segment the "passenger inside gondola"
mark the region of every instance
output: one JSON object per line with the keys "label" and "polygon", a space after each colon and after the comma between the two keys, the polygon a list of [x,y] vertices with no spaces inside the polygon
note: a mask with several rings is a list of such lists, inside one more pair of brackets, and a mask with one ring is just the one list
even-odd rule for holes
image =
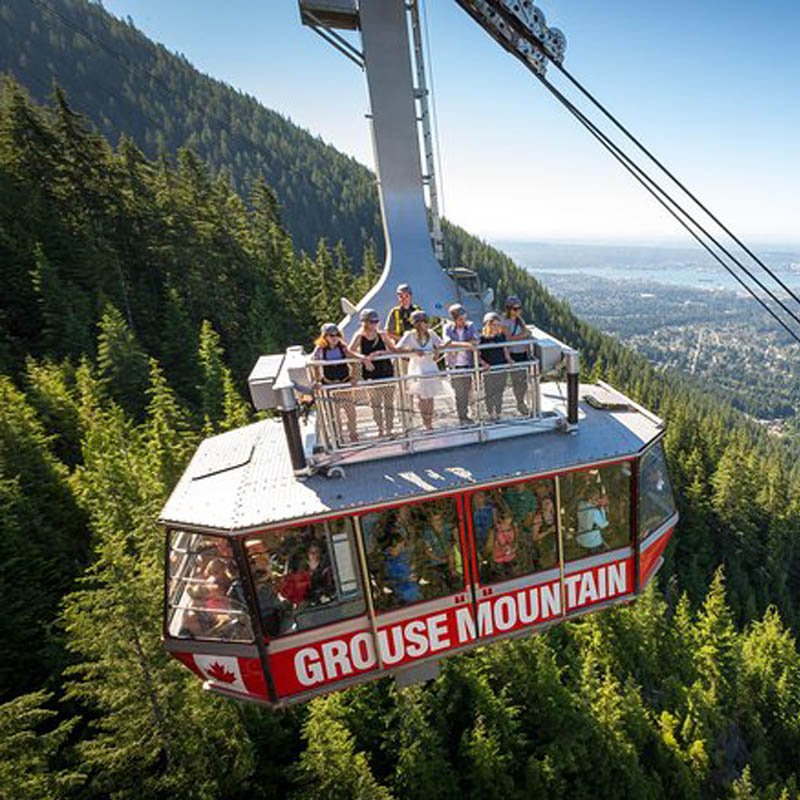
{"label": "passenger inside gondola", "polygon": [[190,584],[187,591],[189,606],[185,611],[179,636],[193,638],[203,638],[225,640],[233,640],[249,638],[249,625],[244,604],[230,594],[232,583],[225,573],[226,567],[220,558],[210,565],[212,576],[199,583]]}
{"label": "passenger inside gondola", "polygon": [[495,579],[509,578],[514,577],[514,562],[517,556],[518,540],[518,531],[512,514],[507,510],[503,508],[498,516],[497,522],[490,534],[490,541],[489,545],[492,555],[492,572]]}
{"label": "passenger inside gondola", "polygon": [[309,583],[307,599],[310,605],[327,604],[336,595],[335,583],[327,551],[319,542],[313,542],[308,546],[307,557],[307,563],[309,574]]}
{"label": "passenger inside gondola", "polygon": [[463,588],[463,567],[459,544],[457,517],[454,500],[439,500],[416,506],[408,506],[365,515],[361,522],[375,607],[379,610],[386,610],[451,594]]}
{"label": "passenger inside gondola", "polygon": [[487,491],[478,491],[471,498],[473,529],[482,583],[491,583],[554,567],[558,560],[557,528],[555,515],[554,482],[550,479],[541,479]]}
{"label": "passenger inside gondola", "polygon": [[472,497],[472,511],[473,529],[479,560],[487,555],[487,544],[489,540],[489,535],[496,523],[496,511],[495,504],[487,491],[478,491]]}
{"label": "passenger inside gondola", "polygon": [[631,471],[629,461],[566,475],[560,482],[565,534],[564,538],[565,558],[568,561],[630,544],[630,489]]}
{"label": "passenger inside gondola", "polygon": [[273,637],[290,632],[294,627],[294,608],[291,602],[279,593],[269,571],[257,567],[254,571],[254,581],[256,589],[256,598],[263,628],[268,636]]}
{"label": "passenger inside gondola", "polygon": [[592,551],[608,548],[604,536],[604,530],[609,527],[608,510],[608,499],[596,484],[587,491],[587,496],[579,501],[577,506],[578,528],[575,539],[580,546],[587,550]]}
{"label": "passenger inside gondola", "polygon": [[423,557],[428,567],[429,575],[423,577],[432,583],[446,587],[450,582],[450,577],[459,575],[461,571],[461,563],[460,550],[457,545],[457,535],[450,522],[446,520],[442,510],[435,508],[431,510],[427,523],[422,528],[421,543],[424,549]]}
{"label": "passenger inside gondola", "polygon": [[[318,523],[268,532],[245,541],[245,549],[256,587],[257,599],[265,632],[270,636],[278,636],[332,622],[363,611],[363,600],[357,580],[352,573],[352,529],[348,519],[330,523]],[[339,541],[339,562],[335,563],[332,553],[331,535]]]}
{"label": "passenger inside gondola", "polygon": [[386,547],[384,560],[385,584],[391,594],[399,604],[404,605],[422,600],[422,593],[418,582],[418,578],[412,570],[411,556],[406,538],[396,531]]}

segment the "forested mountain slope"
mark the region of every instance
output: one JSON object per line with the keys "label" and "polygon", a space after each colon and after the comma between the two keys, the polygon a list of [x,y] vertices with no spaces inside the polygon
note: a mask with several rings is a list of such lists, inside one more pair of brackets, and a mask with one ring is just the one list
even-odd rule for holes
{"label": "forested mountain slope", "polygon": [[521,294],[528,314],[581,348],[591,368],[661,409],[671,423],[667,444],[684,518],[663,574],[666,599],[653,590],[638,605],[565,625],[545,635],[483,649],[448,662],[442,676],[428,687],[399,692],[386,680],[280,713],[243,709],[203,694],[194,677],[167,657],[160,642],[163,537],[153,520],[200,436],[244,424],[250,416],[228,363],[244,364],[263,346],[308,340],[317,323],[334,315],[339,289],[361,292],[377,268],[369,250],[357,287],[343,255],[320,244],[314,259],[297,255],[279,220],[270,187],[257,183],[251,211],[224,181],[213,180],[193,153],[181,151],[175,167],[149,161],[127,140],[114,150],[58,97],[47,112],[31,104],[17,85],[6,84],[0,94],[0,252],[3,286],[13,286],[13,302],[4,291],[0,320],[6,357],[0,430],[0,572],[5,604],[0,675],[0,786],[12,797],[263,797],[268,798],[547,797],[796,797],[800,718],[800,656],[785,622],[797,620],[798,482],[791,453],[772,444],[739,416],[676,379],[663,380],[645,362],[583,325],[519,267],[462,231],[448,229],[449,245],[500,289]]}
{"label": "forested mountain slope", "polygon": [[342,239],[350,255],[358,254],[379,229],[379,214],[373,178],[365,168],[275,112],[264,108],[253,98],[200,73],[187,60],[150,41],[136,29],[105,12],[100,5],[81,0],[0,0],[0,72],[12,72],[40,101],[50,94],[54,78],[66,91],[74,108],[93,120],[101,133],[115,143],[124,132],[151,158],[161,152],[173,153],[184,144],[191,147],[214,172],[225,169],[238,193],[245,195],[256,177],[264,177],[281,198],[288,229],[297,247],[312,252],[320,236],[335,241]]}
{"label": "forested mountain slope", "polygon": [[[659,410],[669,423],[667,446],[683,516],[660,586],[635,606],[563,626],[547,634],[449,660],[441,678],[427,687],[399,692],[386,680],[279,714],[238,707],[203,694],[192,675],[166,658],[159,637],[164,537],[152,521],[200,436],[246,423],[251,414],[237,391],[257,352],[308,340],[319,322],[337,316],[338,295],[357,296],[375,278],[377,258],[369,248],[354,259],[332,239],[300,255],[287,231],[291,208],[263,181],[243,186],[243,198],[189,149],[152,161],[128,138],[112,148],[59,93],[45,110],[10,81],[0,91],[0,399],[0,577],[6,608],[0,638],[0,791],[15,797],[476,797],[796,797],[800,746],[800,660],[793,634],[800,610],[800,486],[795,453],[677,376],[657,375],[645,361],[585,325],[505,256],[458,229],[447,227],[448,249],[498,290],[522,295],[527,316],[581,349],[585,367]],[[358,231],[359,222],[343,216],[335,230]]]}

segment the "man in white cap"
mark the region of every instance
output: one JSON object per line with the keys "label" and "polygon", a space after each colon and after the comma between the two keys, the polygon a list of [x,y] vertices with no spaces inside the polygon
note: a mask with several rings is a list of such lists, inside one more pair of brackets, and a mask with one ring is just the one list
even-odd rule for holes
{"label": "man in white cap", "polygon": [[454,392],[459,423],[463,425],[472,423],[469,415],[469,407],[473,385],[474,355],[471,348],[479,342],[479,332],[473,323],[468,320],[466,310],[461,304],[455,303],[448,308],[451,320],[444,328],[444,343],[454,348],[446,353],[447,364],[451,374],[451,382]]}

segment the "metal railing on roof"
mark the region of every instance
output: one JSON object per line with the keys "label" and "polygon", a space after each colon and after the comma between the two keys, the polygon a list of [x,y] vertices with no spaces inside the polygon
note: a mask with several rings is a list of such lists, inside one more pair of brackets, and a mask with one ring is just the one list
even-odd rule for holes
{"label": "metal railing on roof", "polygon": [[[441,365],[437,373],[417,375],[409,362],[415,357],[413,353],[389,353],[371,358],[372,362],[387,360],[394,362],[394,376],[381,379],[369,379],[361,362],[355,359],[313,360],[308,362],[310,384],[317,409],[319,443],[328,453],[358,448],[370,443],[411,442],[449,431],[482,429],[492,426],[530,423],[541,419],[540,369],[538,360],[527,354],[527,360],[487,367],[480,364],[478,354],[481,350],[500,349],[495,343],[468,349],[440,348],[439,359],[449,354],[451,365]],[[321,372],[322,367],[347,364],[351,370],[352,380],[339,383],[316,382],[314,372]],[[471,364],[455,365],[457,353],[470,354]],[[510,342],[505,348],[531,346],[532,340]]]}

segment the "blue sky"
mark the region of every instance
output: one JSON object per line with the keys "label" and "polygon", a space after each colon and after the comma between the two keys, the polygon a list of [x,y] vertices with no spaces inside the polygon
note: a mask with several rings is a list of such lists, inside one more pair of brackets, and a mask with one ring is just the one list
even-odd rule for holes
{"label": "blue sky", "polygon": [[[757,242],[800,244],[800,27],[800,4],[794,0],[767,0],[763,3],[673,0],[541,0],[549,23],[563,29],[568,39],[566,66],[737,232]],[[446,215],[472,232],[492,238],[606,241],[687,241],[675,223],[512,57],[501,50],[452,0],[426,0],[439,125]],[[268,0],[256,3],[238,0],[105,0],[104,7],[121,18],[129,15],[145,34],[188,57],[200,70],[240,88],[367,164],[373,159],[366,124],[366,90],[363,74],[300,23],[295,0]]]}

